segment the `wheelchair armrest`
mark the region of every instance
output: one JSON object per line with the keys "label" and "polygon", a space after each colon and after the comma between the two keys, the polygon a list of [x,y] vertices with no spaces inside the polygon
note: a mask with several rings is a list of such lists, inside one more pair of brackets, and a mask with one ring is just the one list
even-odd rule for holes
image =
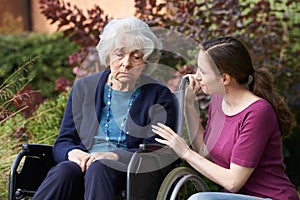
{"label": "wheelchair armrest", "polygon": [[[128,165],[127,172],[127,200],[132,199],[150,199],[154,199],[159,189],[159,187],[164,178],[170,170],[174,168],[178,161],[178,157],[174,151],[170,147],[160,144],[140,144],[138,150],[133,155]],[[150,198],[149,195],[153,195]]]}
{"label": "wheelchair armrest", "polygon": [[23,153],[25,155],[33,156],[44,157],[48,157],[52,158],[52,151],[53,147],[51,145],[39,144],[22,144],[22,148],[21,153]]}
{"label": "wheelchair armrest", "polygon": [[[157,159],[157,161],[165,163],[163,162],[169,162],[171,158],[171,162],[180,160],[178,156],[172,148],[168,146],[157,143],[152,143],[150,144],[140,144],[139,147],[138,151],[134,153],[135,158],[136,157],[145,155],[154,157],[153,158],[153,159]],[[167,159],[168,161],[165,160]]]}
{"label": "wheelchair armrest", "polygon": [[36,157],[46,160],[50,165],[55,163],[52,156],[52,149],[53,147],[49,145],[39,144],[22,144],[22,148],[20,152],[17,155],[15,159],[11,168],[11,173],[16,171],[23,157],[29,156]]}
{"label": "wheelchair armrest", "polygon": [[152,152],[160,149],[164,147],[165,146],[161,144],[157,144],[153,143],[154,144],[140,144],[139,147],[138,152]]}
{"label": "wheelchair armrest", "polygon": [[160,150],[162,150],[166,152],[164,153],[169,153],[171,154],[176,153],[171,149],[173,148],[168,147],[168,146],[157,143],[153,143],[149,144],[140,144],[139,146],[138,153],[142,153],[142,152],[146,153],[153,152]]}
{"label": "wheelchair armrest", "polygon": [[130,175],[130,173],[136,174],[141,173],[148,173],[148,172],[160,170],[166,167],[166,166],[178,163],[178,157],[176,154],[173,150],[173,149],[167,146],[159,144],[140,144],[139,146],[139,150],[134,153],[133,154],[128,165],[128,167],[127,171]]}
{"label": "wheelchair armrest", "polygon": [[[48,145],[40,144],[23,144],[21,150],[17,155],[11,167],[9,181],[9,199],[13,199],[17,191],[18,190],[28,191],[37,189],[38,185],[47,173],[48,170],[55,165],[55,162],[52,155],[52,146]],[[22,187],[26,187],[30,188],[34,189],[27,189]],[[20,164],[23,159],[22,165]],[[18,188],[21,187],[21,190]],[[40,173],[37,171],[41,171]]]}
{"label": "wheelchair armrest", "polygon": [[39,158],[43,160],[50,166],[54,166],[55,164],[55,162],[52,155],[52,149],[53,147],[49,145],[39,144],[22,144],[22,148],[20,152],[17,155],[15,159],[11,168],[11,173],[16,171],[21,161],[24,157],[35,157]]}

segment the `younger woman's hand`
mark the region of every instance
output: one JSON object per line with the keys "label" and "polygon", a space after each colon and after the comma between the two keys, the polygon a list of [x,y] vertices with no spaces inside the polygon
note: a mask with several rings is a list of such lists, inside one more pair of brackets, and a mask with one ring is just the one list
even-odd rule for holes
{"label": "younger woman's hand", "polygon": [[194,102],[197,95],[200,92],[201,88],[200,83],[201,79],[198,78],[196,74],[189,74],[185,76],[188,78],[189,82],[185,91],[185,97],[186,105],[194,105]]}
{"label": "younger woman's hand", "polygon": [[197,95],[200,91],[201,87],[200,82],[202,80],[200,76],[196,74],[189,74],[185,76],[187,77],[189,82],[188,86],[189,86],[191,90],[193,90],[195,95]]}
{"label": "younger woman's hand", "polygon": [[152,125],[152,131],[163,138],[164,139],[155,138],[155,140],[172,148],[180,158],[184,158],[186,154],[190,149],[185,140],[176,133],[169,127],[163,124],[159,123],[156,125]]}

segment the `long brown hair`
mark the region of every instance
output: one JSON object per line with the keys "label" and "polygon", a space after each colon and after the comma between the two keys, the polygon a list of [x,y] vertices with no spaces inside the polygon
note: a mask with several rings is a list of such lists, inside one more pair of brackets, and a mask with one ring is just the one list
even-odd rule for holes
{"label": "long brown hair", "polygon": [[255,68],[254,69],[251,56],[245,45],[239,40],[235,38],[231,37],[223,37],[221,38],[213,39],[206,42],[203,45],[204,50],[209,54],[214,61],[220,72],[221,73],[227,73],[234,78],[239,84],[243,84],[248,86],[250,91],[251,91],[256,95],[267,100],[272,106],[276,113],[280,128],[282,137],[283,138],[289,135],[292,129],[295,124],[295,120],[294,116],[290,110],[284,99],[279,95],[275,89],[273,82],[273,76],[265,67]]}

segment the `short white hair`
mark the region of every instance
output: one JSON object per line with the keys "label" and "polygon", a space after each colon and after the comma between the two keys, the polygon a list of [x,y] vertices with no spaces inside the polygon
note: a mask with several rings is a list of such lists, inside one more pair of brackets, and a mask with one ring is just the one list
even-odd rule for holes
{"label": "short white hair", "polygon": [[103,31],[100,35],[100,40],[96,48],[98,52],[100,60],[100,64],[108,68],[109,62],[109,54],[117,47],[123,42],[126,41],[126,44],[129,49],[142,51],[144,56],[143,58],[146,64],[146,67],[143,73],[147,74],[152,73],[155,69],[159,60],[160,54],[160,50],[162,49],[162,45],[157,37],[146,23],[141,20],[134,17],[126,17],[128,18],[117,19],[113,19],[104,27]]}

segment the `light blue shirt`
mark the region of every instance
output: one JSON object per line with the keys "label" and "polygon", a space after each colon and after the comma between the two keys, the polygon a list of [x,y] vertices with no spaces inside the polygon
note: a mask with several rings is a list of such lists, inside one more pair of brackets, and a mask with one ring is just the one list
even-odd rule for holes
{"label": "light blue shirt", "polygon": [[[108,94],[109,90],[108,85],[105,85],[104,90],[104,96],[103,94],[105,106],[101,108],[100,124],[97,135],[94,136],[94,143],[89,152],[107,152],[115,150],[118,143],[118,139],[120,135],[121,126],[120,126],[126,115],[129,105],[130,98],[134,91],[126,91],[112,90],[111,104],[110,109],[111,107],[111,112],[109,116],[109,125],[108,129],[109,133],[109,146],[105,139],[106,137],[105,130],[106,130],[105,126],[106,124],[107,112],[108,104],[107,106],[108,98]],[[123,132],[121,136],[121,140],[119,144],[121,148],[125,149],[127,148],[126,143],[126,139],[125,130],[122,130]],[[136,94],[137,96],[139,93],[139,89]]]}

